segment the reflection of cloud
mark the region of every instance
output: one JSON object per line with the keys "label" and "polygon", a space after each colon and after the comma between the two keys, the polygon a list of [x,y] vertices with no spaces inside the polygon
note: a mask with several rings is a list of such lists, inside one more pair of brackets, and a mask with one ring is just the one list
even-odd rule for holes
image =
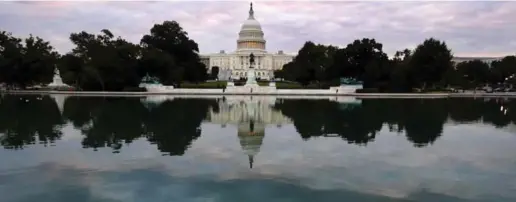
{"label": "reflection of cloud", "polygon": [[[461,128],[462,132],[458,134],[451,128],[446,128],[444,138],[433,145],[423,148],[415,148],[402,136],[392,136],[393,134],[382,131],[377,140],[366,147],[351,145],[334,138],[316,138],[306,142],[301,142],[299,137],[292,133],[280,133],[285,127],[276,131],[272,128],[267,131],[262,150],[256,159],[256,167],[252,172],[258,172],[266,176],[287,176],[293,179],[299,179],[304,184],[310,184],[313,188],[317,187],[328,189],[339,187],[345,187],[370,193],[378,192],[390,196],[397,197],[406,196],[422,187],[433,192],[472,198],[489,193],[507,194],[507,189],[501,187],[515,183],[515,179],[496,185],[500,176],[508,175],[514,176],[510,171],[515,167],[510,164],[512,156],[510,151],[500,155],[500,151],[512,148],[505,137],[485,137],[487,131],[481,131],[477,133],[470,133],[468,128]],[[203,152],[202,146],[196,143],[192,153]],[[488,188],[484,187],[485,183],[494,185]],[[212,138],[206,137],[206,143],[211,142]],[[494,128],[485,128],[491,132]],[[479,140],[491,140],[487,143]],[[237,155],[233,159],[241,160]],[[490,169],[482,165],[491,165]],[[485,175],[491,176],[486,180]]]}
{"label": "reflection of cloud", "polygon": [[[211,198],[215,201],[237,201],[243,197],[251,195],[262,196],[250,200],[273,201],[281,196],[298,201],[309,201],[314,199],[303,192],[313,194],[323,201],[335,201],[334,197],[343,197],[357,201],[385,201],[394,200],[431,198],[436,201],[491,198],[498,201],[513,201],[516,197],[511,188],[516,184],[514,157],[514,144],[516,138],[492,127],[477,127],[470,125],[446,126],[440,139],[433,144],[423,148],[414,148],[404,135],[391,133],[384,129],[380,131],[375,141],[365,146],[350,144],[338,138],[313,138],[307,141],[302,140],[292,125],[286,125],[281,128],[267,127],[260,153],[256,156],[254,170],[249,170],[246,156],[240,146],[234,125],[223,128],[215,124],[203,123],[201,137],[195,141],[185,155],[176,157],[162,156],[155,146],[142,139],[124,146],[120,154],[112,154],[110,148],[103,148],[97,152],[81,149],[80,137],[57,141],[56,147],[47,148],[37,145],[21,151],[0,150],[0,195],[7,193],[16,193],[5,200],[9,202],[18,199],[37,197],[46,200],[52,195],[66,198],[63,192],[90,200],[105,201],[139,201],[152,199],[156,201],[198,199],[197,197]],[[21,189],[28,186],[35,187],[30,190]]]}
{"label": "reflection of cloud", "polygon": [[[318,190],[305,187],[295,182],[277,177],[273,179],[257,178],[226,180],[218,180],[210,176],[177,177],[165,173],[161,170],[150,167],[143,169],[134,169],[126,171],[91,171],[53,164],[46,164],[34,168],[38,171],[14,176],[4,182],[14,191],[9,194],[2,193],[2,196],[8,196],[7,201],[39,201],[43,202],[52,201],[139,201],[192,201],[205,200],[226,202],[237,201],[283,201],[287,199],[297,201],[338,201],[342,199],[348,199],[354,201],[397,201],[392,198],[343,190]],[[59,174],[52,178],[45,177],[48,172]],[[21,189],[29,183],[33,189]],[[0,189],[0,193],[5,190]]]}

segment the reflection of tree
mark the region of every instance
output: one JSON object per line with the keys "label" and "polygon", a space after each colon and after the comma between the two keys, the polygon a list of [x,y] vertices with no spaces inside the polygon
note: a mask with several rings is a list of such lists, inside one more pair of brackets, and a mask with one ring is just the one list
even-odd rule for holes
{"label": "reflection of tree", "polygon": [[286,100],[274,106],[292,119],[296,128],[304,139],[314,136],[327,136],[335,133],[350,143],[363,144],[373,140],[376,134],[382,127],[384,123],[389,125],[393,129],[395,125],[399,131],[405,130],[408,139],[418,146],[421,146],[433,142],[441,134],[443,125],[447,117],[446,109],[443,100],[418,100],[414,99],[404,100],[399,99],[387,100],[383,99],[380,100],[368,99],[362,101],[360,106],[349,108],[340,107],[341,103],[319,100]]}
{"label": "reflection of tree", "polygon": [[82,143],[85,148],[113,147],[116,153],[120,148],[123,143],[129,143],[143,135],[144,131],[143,122],[147,112],[139,99],[129,98],[111,98],[89,97],[71,97],[65,102],[64,116],[69,119],[76,127],[80,128],[82,132],[85,136]]}
{"label": "reflection of tree", "polygon": [[70,97],[66,102],[64,108],[64,116],[72,122],[74,126],[80,129],[85,136],[82,143],[85,148],[89,148],[112,147],[117,153],[124,143],[130,143],[134,140],[141,137],[146,137],[151,142],[157,145],[159,150],[163,152],[167,152],[173,155],[182,155],[193,140],[200,136],[200,125],[202,121],[206,116],[209,108],[214,105],[215,100],[192,99],[175,99],[170,101],[166,101],[153,108],[147,110],[138,98],[111,98],[89,97]]}
{"label": "reflection of tree", "polygon": [[[493,99],[492,99],[485,102],[484,105],[482,112],[483,112],[483,117],[482,115],[483,122],[489,123],[499,128],[504,127],[510,124],[511,122],[510,116],[506,115],[504,112],[503,106],[506,105],[506,109],[509,108],[507,104],[511,102],[514,102],[514,100],[505,102],[505,103],[501,100]],[[512,110],[509,109],[508,111],[511,112],[516,109],[516,108],[512,108]]]}
{"label": "reflection of tree", "polygon": [[61,137],[60,127],[64,124],[58,107],[53,99],[49,96],[33,95],[24,95],[20,96],[14,95],[3,95],[0,99],[0,132],[5,134],[4,135],[0,142],[5,148],[20,149],[29,144],[35,144],[37,139],[42,144],[54,143],[53,142]]}
{"label": "reflection of tree", "polygon": [[[424,146],[437,140],[443,130],[443,126],[448,118],[456,122],[463,123],[479,121],[501,127],[516,123],[516,99],[486,99],[455,98],[451,99],[364,99],[361,104],[352,106],[327,100],[293,100],[289,99],[276,103],[274,107],[292,120],[299,134],[305,139],[320,136],[338,136],[352,144],[365,144],[373,140],[384,124],[392,131],[405,133],[408,140],[416,146]],[[158,149],[171,155],[182,155],[193,141],[201,135],[200,125],[210,108],[218,107],[216,100],[202,99],[175,99],[167,101],[152,109],[144,108],[139,99],[131,98],[69,97],[64,104],[63,118],[69,121],[84,134],[82,145],[86,148],[113,147],[115,151],[119,150],[123,143],[129,143],[138,138],[145,137],[151,142],[157,145]],[[53,142],[61,137],[60,127],[64,124],[57,105],[51,97],[36,95],[4,95],[0,100],[0,133],[4,134],[0,139],[0,143],[7,148],[19,149],[28,144]]]}
{"label": "reflection of tree", "polygon": [[[413,142],[415,146],[424,146],[435,141],[442,133],[444,123],[445,123],[449,113],[446,110],[446,100],[442,99],[408,99],[406,100],[398,100],[404,104],[398,105],[403,107],[403,113],[397,112],[400,113],[399,125],[402,125],[406,132],[406,135],[409,141]],[[394,110],[393,113],[397,113]]]}
{"label": "reflection of tree", "polygon": [[449,118],[458,123],[481,121],[499,127],[503,127],[516,123],[516,100],[492,99],[488,100],[465,98],[455,98],[451,99],[364,99],[359,107],[341,107],[339,103],[325,100],[284,100],[274,106],[285,115],[292,119],[297,130],[304,139],[316,136],[328,136],[336,134],[351,143],[362,144],[373,140],[376,134],[385,123],[390,131],[406,133],[407,139],[419,147],[432,143],[442,134],[444,122]]}
{"label": "reflection of tree", "polygon": [[344,108],[340,106],[338,102],[331,102],[327,100],[292,100],[288,99],[276,104],[275,108],[280,110],[283,114],[291,118],[298,132],[305,139],[316,136],[329,136],[336,134],[351,143],[364,144],[374,139],[376,133],[381,127],[382,122],[378,122],[376,118],[371,113],[367,111],[368,109],[361,106]]}
{"label": "reflection of tree", "polygon": [[175,99],[170,101],[166,101],[158,107],[151,109],[146,124],[148,135],[148,140],[153,143],[158,145],[158,149],[162,152],[166,152],[172,155],[183,155],[186,150],[192,142],[200,136],[201,132],[200,125],[206,116],[210,106],[214,106],[216,104],[215,100],[201,99]]}
{"label": "reflection of tree", "polygon": [[458,122],[471,122],[480,120],[482,118],[484,110],[483,109],[485,106],[483,99],[460,98],[448,99],[448,105],[447,109],[449,110],[449,114],[451,119]]}
{"label": "reflection of tree", "polygon": [[448,102],[448,108],[451,119],[458,122],[473,122],[482,121],[483,123],[490,124],[494,126],[499,128],[507,126],[512,123],[512,125],[516,123],[516,99],[499,99],[450,99]]}

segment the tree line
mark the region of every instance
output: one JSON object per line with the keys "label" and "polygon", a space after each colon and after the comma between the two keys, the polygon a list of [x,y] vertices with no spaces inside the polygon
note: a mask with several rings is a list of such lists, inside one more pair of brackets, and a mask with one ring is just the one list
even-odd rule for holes
{"label": "tree line", "polygon": [[284,79],[298,82],[304,85],[315,84],[330,86],[339,84],[339,78],[352,78],[363,82],[364,88],[381,92],[405,92],[412,91],[416,88],[423,90],[433,90],[453,87],[467,89],[488,85],[494,86],[504,84],[514,84],[516,80],[512,77],[516,72],[516,57],[511,55],[489,64],[479,60],[467,61],[456,64],[452,61],[453,53],[447,46],[445,42],[432,38],[427,39],[413,50],[408,49],[397,51],[393,57],[389,58],[383,50],[383,45],[374,39],[365,38],[355,41],[342,48],[336,46],[317,44],[309,41],[304,44],[292,62],[286,64],[282,70],[275,71],[275,76]]}
{"label": "tree line", "polygon": [[[59,54],[49,42],[39,37],[31,35],[24,39],[16,37],[5,31],[0,31],[0,83],[9,86],[24,88],[29,86],[47,84],[52,81],[55,68],[59,69],[64,82],[81,90],[106,90],[115,91],[136,89],[144,76],[148,75],[158,79],[162,84],[179,86],[184,82],[201,83],[210,78],[215,78],[218,73],[218,66],[208,73],[207,68],[200,60],[198,44],[188,37],[188,33],[175,21],[166,21],[160,24],[156,24],[141,39],[139,44],[135,44],[115,35],[109,30],[105,29],[97,33],[89,33],[85,31],[70,34],[69,38],[74,48],[66,54]],[[404,92],[411,91],[415,88],[424,89],[432,89],[453,87],[464,88],[472,88],[485,85],[513,84],[516,80],[513,76],[516,72],[516,56],[507,56],[490,64],[477,60],[456,64],[452,62],[453,54],[445,42],[432,38],[427,39],[413,50],[406,49],[398,52],[390,59],[383,50],[383,45],[374,39],[364,38],[353,42],[344,47],[316,44],[310,41],[304,44],[293,61],[284,65],[282,70],[275,71],[275,76],[286,80],[298,82],[303,85],[316,84],[322,87],[339,85],[339,78],[352,78],[363,82],[365,88],[383,92]]]}
{"label": "tree line", "polygon": [[[158,150],[169,155],[183,155],[192,142],[201,136],[201,123],[209,117],[209,112],[220,113],[220,100],[212,99],[178,99],[168,100],[158,104],[143,102],[138,98],[120,97],[68,97],[61,110],[52,97],[37,95],[15,95],[7,94],[0,98],[0,145],[7,149],[20,149],[33,144],[54,145],[63,135],[61,130],[66,124],[71,124],[83,134],[82,147],[95,150],[106,147],[112,148],[115,153],[119,152],[125,144],[129,144],[138,139],[144,139],[156,145]],[[338,138],[351,144],[365,145],[374,140],[386,125],[391,132],[397,132],[403,135],[416,147],[422,147],[437,141],[443,132],[444,124],[448,122],[453,124],[481,122],[499,128],[505,127],[516,123],[516,100],[496,99],[481,99],[455,98],[446,99],[364,99],[361,104],[351,104],[339,103],[326,100],[287,99],[275,103],[273,109],[290,118],[300,137],[308,141],[314,137]]]}
{"label": "tree line", "polygon": [[55,67],[59,69],[64,83],[71,85],[82,90],[108,90],[117,91],[137,88],[142,78],[147,75],[157,78],[163,83],[169,85],[178,85],[184,82],[196,82],[205,81],[207,77],[207,67],[200,62],[198,45],[195,41],[189,38],[187,32],[175,21],[166,21],[160,24],[155,24],[146,35],[142,37],[139,44],[135,44],[115,35],[109,30],[105,29],[97,33],[89,33],[85,31],[70,34],[69,38],[73,45],[73,49],[68,53],[61,55],[51,46],[49,42],[39,37],[30,35],[27,39],[18,38],[5,31],[0,31],[0,83],[10,86],[24,88],[29,86],[45,84],[52,82]]}

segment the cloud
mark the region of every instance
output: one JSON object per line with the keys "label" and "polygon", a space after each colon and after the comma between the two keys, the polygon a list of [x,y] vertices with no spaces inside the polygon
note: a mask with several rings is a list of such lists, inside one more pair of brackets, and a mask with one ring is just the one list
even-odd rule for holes
{"label": "cloud", "polygon": [[[516,26],[516,2],[343,2],[331,1],[327,2],[289,1],[259,1],[254,3],[256,17],[261,23],[265,33],[268,51],[284,50],[288,52],[297,52],[305,41],[310,40],[319,43],[344,46],[358,38],[371,37],[384,44],[385,51],[392,55],[396,50],[414,47],[426,38],[433,37],[446,41],[456,56],[498,56],[516,53]],[[247,17],[248,2],[234,1],[118,2],[94,1],[82,2],[61,1],[57,2],[0,2],[0,28],[20,36],[27,36],[30,32],[51,41],[60,52],[68,52],[73,46],[68,39],[69,34],[73,32],[86,31],[96,33],[105,28],[137,44],[142,36],[147,33],[153,24],[169,20],[177,20],[198,44],[202,53],[212,53],[220,50],[233,51],[236,46],[236,40],[240,25]]]}

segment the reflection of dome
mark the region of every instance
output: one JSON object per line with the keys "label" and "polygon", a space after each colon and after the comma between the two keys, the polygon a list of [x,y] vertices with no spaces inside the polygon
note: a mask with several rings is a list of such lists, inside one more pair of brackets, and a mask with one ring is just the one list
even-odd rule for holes
{"label": "reflection of dome", "polygon": [[247,123],[252,120],[257,123],[268,124],[275,124],[273,125],[291,123],[291,120],[280,112],[272,107],[275,103],[275,97],[270,98],[266,96],[256,97],[253,98],[249,96],[232,96],[223,101],[219,101],[218,111],[211,110],[209,113],[209,122],[220,124],[232,124],[237,125],[241,123]]}
{"label": "reflection of dome", "polygon": [[261,27],[260,23],[256,20],[254,16],[254,12],[252,2],[250,5],[249,16],[247,20],[243,22],[241,29],[239,33],[239,37],[237,41],[237,52],[265,52],[265,46],[266,42],[264,38],[264,34]]}
{"label": "reflection of dome", "polygon": [[257,155],[260,150],[263,141],[265,128],[263,124],[256,124],[253,122],[249,122],[251,123],[244,123],[239,125],[238,128],[238,137],[240,141],[240,144],[245,154],[249,156],[249,160],[250,168],[252,168],[254,159],[254,156]]}
{"label": "reflection of dome", "polygon": [[155,95],[151,96],[148,96],[144,98],[141,99],[141,101],[144,105],[146,108],[151,109],[149,108],[154,108],[158,106],[164,102],[168,100],[173,100],[173,97],[164,95]]}

